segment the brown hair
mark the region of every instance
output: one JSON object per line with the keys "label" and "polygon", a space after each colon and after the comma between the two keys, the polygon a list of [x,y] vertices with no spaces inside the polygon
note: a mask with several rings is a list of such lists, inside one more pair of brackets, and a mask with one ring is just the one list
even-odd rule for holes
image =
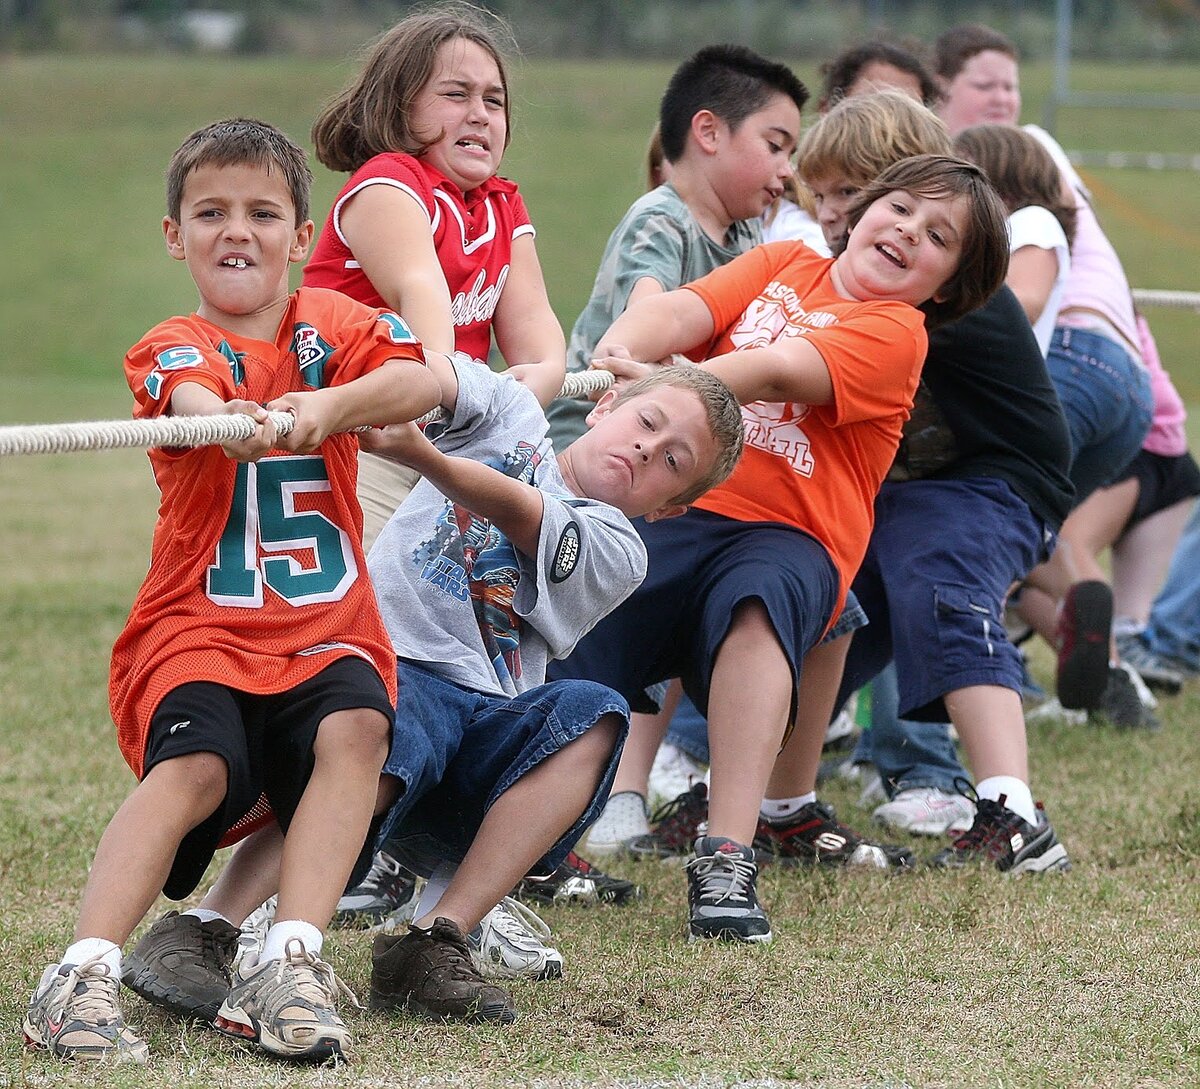
{"label": "brown hair", "polygon": [[[861,191],[847,216],[851,231],[872,203],[897,190],[932,199],[966,197],[969,210],[968,223],[961,241],[959,265],[951,276],[937,291],[944,297],[941,301],[927,300],[918,307],[926,314],[926,326],[930,328],[955,320],[986,302],[1004,282],[1009,261],[1009,241],[1006,210],[1000,198],[979,166],[956,158],[939,155],[918,155],[894,164]],[[844,239],[836,250],[840,253],[845,247]]]}
{"label": "brown hair", "polygon": [[901,91],[883,90],[844,99],[819,118],[802,137],[797,154],[798,172],[802,180],[837,176],[865,185],[898,160],[921,154],[950,155],[952,145],[946,126],[934,113]]}
{"label": "brown hair", "polygon": [[503,88],[506,126],[505,148],[511,136],[511,111],[506,64],[496,38],[511,42],[511,32],[498,17],[466,3],[450,3],[419,11],[402,20],[368,46],[358,78],[322,108],[311,130],[318,160],[332,171],[352,172],[375,155],[394,151],[418,155],[441,136],[423,142],[411,129],[410,116],[414,102],[432,76],[440,47],[447,42],[460,39],[477,44],[495,59]]}
{"label": "brown hair", "polygon": [[863,69],[872,63],[883,63],[912,75],[919,85],[922,103],[931,108],[941,96],[935,80],[916,53],[900,45],[876,39],[845,49],[832,60],[821,66],[820,73],[824,79],[824,85],[818,108],[822,113],[846,97],[846,92],[854,83]]}
{"label": "brown hair", "polygon": [[956,153],[982,167],[1010,213],[1031,205],[1044,207],[1052,213],[1063,228],[1069,244],[1073,244],[1076,224],[1076,209],[1073,201],[1067,201],[1059,168],[1046,148],[1031,134],[1013,126],[987,124],[968,127],[957,134],[954,143]]}
{"label": "brown hair", "polygon": [[693,391],[701,402],[717,448],[716,457],[707,471],[687,489],[671,500],[673,504],[687,505],[729,477],[736,466],[743,449],[743,427],[740,406],[731,389],[716,376],[694,364],[679,363],[660,370],[623,388],[613,402],[613,409],[631,399],[660,387],[667,386]]}
{"label": "brown hair", "polygon": [[981,24],[964,24],[949,29],[937,38],[932,49],[932,65],[936,75],[947,82],[952,81],[971,58],[982,52],[993,51],[1007,55],[1015,61],[1019,60],[1016,48],[1013,42],[1001,33]]}
{"label": "brown hair", "polygon": [[174,222],[179,223],[184,185],[189,174],[202,166],[226,167],[245,164],[263,167],[269,173],[275,168],[281,172],[290,192],[295,212],[295,226],[299,228],[308,218],[312,176],[305,152],[278,129],[264,122],[245,118],[231,118],[212,123],[191,133],[173,154],[166,172],[167,214]]}

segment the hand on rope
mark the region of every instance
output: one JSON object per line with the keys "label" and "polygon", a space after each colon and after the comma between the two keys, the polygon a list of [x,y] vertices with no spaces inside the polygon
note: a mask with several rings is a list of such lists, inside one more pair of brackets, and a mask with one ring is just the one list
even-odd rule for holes
{"label": "hand on rope", "polygon": [[[110,449],[144,449],[156,447],[189,447],[235,443],[249,440],[259,425],[251,415],[223,415],[177,416],[0,427],[0,457],[23,454],[47,454]],[[606,369],[566,375],[562,396],[579,396],[610,387],[615,379]],[[289,434],[296,421],[290,412],[268,411],[266,415],[279,437]],[[442,409],[435,409],[417,421],[424,423],[444,416]],[[354,431],[369,431],[365,426]]]}

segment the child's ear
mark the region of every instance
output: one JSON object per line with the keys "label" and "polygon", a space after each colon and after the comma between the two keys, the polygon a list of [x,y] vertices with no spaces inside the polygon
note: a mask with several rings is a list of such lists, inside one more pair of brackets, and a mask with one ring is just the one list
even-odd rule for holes
{"label": "child's ear", "polygon": [[180,225],[168,215],[162,220],[162,225],[166,247],[170,255],[177,260],[185,260],[184,247]]}
{"label": "child's ear", "polygon": [[722,126],[720,119],[711,110],[701,109],[692,117],[691,126],[691,132],[700,148],[707,153],[714,153],[718,147]]}
{"label": "child's ear", "polygon": [[615,388],[609,388],[598,400],[585,418],[587,426],[592,427],[611,411],[618,394]]}
{"label": "child's ear", "polygon": [[647,522],[654,522],[677,517],[685,513],[689,509],[687,505],[671,504],[667,504],[651,512],[647,513],[644,517]]}
{"label": "child's ear", "polygon": [[308,220],[297,229],[289,255],[289,262],[294,263],[302,263],[306,259],[314,234],[314,224],[312,220]]}

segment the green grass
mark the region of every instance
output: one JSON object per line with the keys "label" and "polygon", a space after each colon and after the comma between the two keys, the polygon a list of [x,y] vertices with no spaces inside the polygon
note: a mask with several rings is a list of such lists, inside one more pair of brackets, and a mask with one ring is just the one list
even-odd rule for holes
{"label": "green grass", "polygon": [[[513,988],[524,1017],[510,1029],[448,1027],[356,1014],[359,1062],[339,1071],[303,1071],[263,1061],[202,1030],[183,1030],[131,996],[127,1012],[149,1036],[157,1058],[149,1072],[76,1072],[24,1053],[17,1037],[25,1000],[42,965],[69,940],[79,893],[98,835],[133,783],[116,750],[106,701],[107,656],[146,564],[156,498],[143,454],[118,452],[0,460],[0,631],[0,959],[9,983],[0,999],[0,1086],[94,1083],[123,1086],[459,1084],[467,1086],[775,1078],[825,1086],[1186,1086],[1200,1082],[1200,1035],[1195,1028],[1200,928],[1200,754],[1193,740],[1200,704],[1195,688],[1163,706],[1164,732],[1153,737],[1043,723],[1030,730],[1036,793],[1045,799],[1076,865],[1069,877],[1013,882],[992,874],[880,876],[766,871],[761,886],[779,937],[767,950],[684,945],[683,876],[667,866],[613,867],[645,884],[647,898],[630,910],[547,912],[568,963],[564,981]],[[317,62],[17,58],[0,66],[0,213],[6,259],[0,266],[1,422],[101,418],[129,412],[119,364],[126,346],[161,317],[193,306],[193,286],[159,241],[162,167],[186,130],[223,113],[255,112],[304,137],[317,103],[344,80],[347,66]],[[554,303],[567,326],[584,301],[607,233],[638,190],[640,155],[667,66],[527,63],[516,70],[518,129],[505,165],[530,200]],[[1138,286],[1196,289],[1200,194],[1194,176],[1095,172],[1121,201],[1100,206]],[[1087,148],[1194,150],[1194,117],[1064,113],[1065,143]],[[1168,362],[1191,404],[1200,404],[1195,314],[1152,314]],[[1077,69],[1076,87],[1196,91],[1195,69]],[[358,994],[366,994],[369,943],[359,934],[334,933],[329,955]],[[1027,71],[1027,115],[1036,119],[1045,72]],[[339,180],[320,170],[314,204],[320,219]],[[867,824],[850,791],[828,793],[852,823]]]}

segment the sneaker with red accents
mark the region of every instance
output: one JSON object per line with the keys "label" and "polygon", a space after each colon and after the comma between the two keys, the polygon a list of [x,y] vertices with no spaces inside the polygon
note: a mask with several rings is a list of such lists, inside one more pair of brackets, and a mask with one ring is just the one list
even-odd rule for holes
{"label": "sneaker with red accents", "polygon": [[604,903],[623,905],[641,896],[641,888],[633,882],[606,874],[571,850],[553,873],[545,877],[527,876],[519,883],[516,894],[518,898],[542,904],[565,903],[583,904]]}
{"label": "sneaker with red accents", "polygon": [[1037,803],[1038,824],[1031,824],[1004,804],[1005,796],[997,800],[982,798],[976,800],[976,816],[971,828],[947,847],[932,857],[929,863],[933,868],[959,869],[974,865],[991,864],[1001,871],[1016,875],[1028,872],[1068,871],[1070,862],[1065,848],[1058,839],[1041,803]]}
{"label": "sneaker with red accents", "polygon": [[670,801],[659,807],[650,818],[652,832],[632,839],[627,845],[627,853],[633,858],[664,859],[686,859],[691,855],[696,839],[704,833],[708,816],[708,785],[700,780]]}
{"label": "sneaker with red accents", "polygon": [[1112,589],[1100,580],[1085,580],[1073,584],[1064,596],[1058,621],[1057,636],[1058,642],[1056,684],[1059,702],[1064,708],[1092,710],[1100,707],[1109,678],[1109,654],[1113,607]]}
{"label": "sneaker with red accents", "polygon": [[813,800],[784,821],[777,822],[760,819],[753,845],[762,861],[775,861],[785,866],[802,864],[858,867],[883,870],[910,867],[913,862],[913,852],[906,847],[871,842],[838,821],[831,806]]}

